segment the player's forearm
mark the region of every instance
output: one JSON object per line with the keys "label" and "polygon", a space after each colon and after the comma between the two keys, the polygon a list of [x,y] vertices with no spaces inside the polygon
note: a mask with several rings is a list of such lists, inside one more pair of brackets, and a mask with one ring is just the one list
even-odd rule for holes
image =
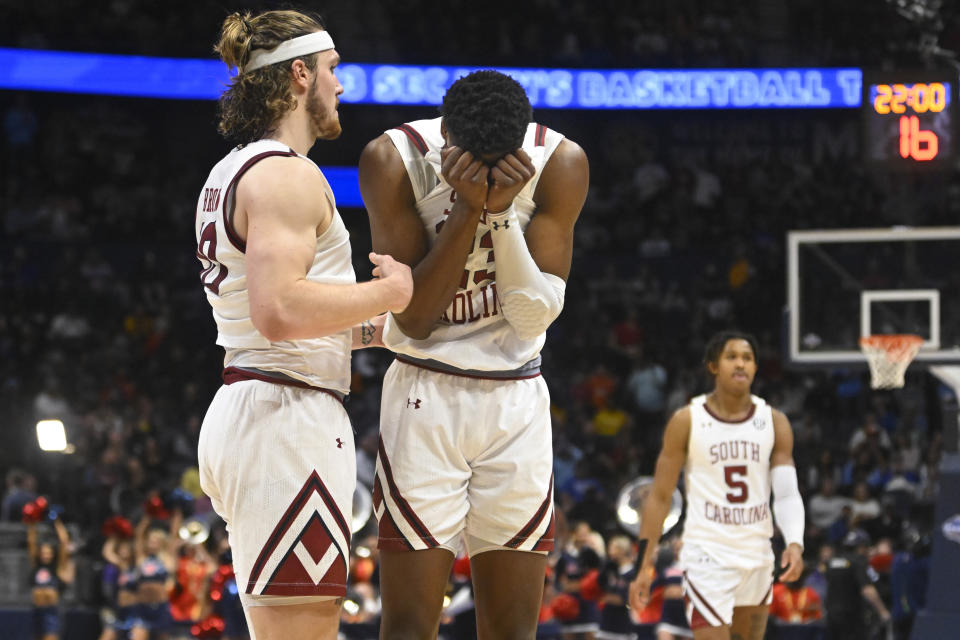
{"label": "player's forearm", "polygon": [[796,471],[794,465],[778,465],[771,468],[771,483],[774,495],[773,506],[774,517],[780,529],[787,544],[796,544],[802,548],[803,544],[805,519],[804,506],[798,487]]}
{"label": "player's forearm", "polygon": [[481,211],[471,210],[457,202],[453,207],[433,245],[413,269],[414,291],[410,303],[403,313],[393,315],[403,333],[415,339],[423,339],[429,336],[436,324],[455,296],[462,278],[467,258],[472,250]]}
{"label": "player's forearm", "polygon": [[357,284],[340,284],[318,283],[302,279],[256,302],[251,299],[251,316],[256,329],[272,342],[287,340],[319,338],[351,329],[363,321],[387,311],[391,303],[393,283],[383,278]]}
{"label": "player's forearm", "polygon": [[382,314],[360,322],[352,327],[352,350],[374,347],[384,347],[382,333],[386,314]]}
{"label": "player's forearm", "polygon": [[642,557],[638,558],[640,568],[653,566],[658,542],[661,538],[663,523],[670,509],[672,501],[672,496],[663,497],[651,492],[645,500],[643,505],[641,526],[638,539],[646,542]]}
{"label": "player's forearm", "polygon": [[487,222],[491,229],[494,252],[496,256],[497,285],[502,309],[507,320],[522,339],[533,339],[545,331],[562,310],[565,292],[565,281],[557,276],[542,272],[531,256],[515,210],[512,206],[504,212],[488,216]]}

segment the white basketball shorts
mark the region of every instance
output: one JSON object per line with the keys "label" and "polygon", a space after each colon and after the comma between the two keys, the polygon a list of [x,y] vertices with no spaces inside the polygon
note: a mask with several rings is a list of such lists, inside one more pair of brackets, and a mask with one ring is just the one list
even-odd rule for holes
{"label": "white basketball shorts", "polygon": [[341,400],[327,392],[257,380],[247,380],[222,386],[214,397],[203,422],[199,440],[199,461],[202,490],[210,497],[215,511],[226,521],[238,586],[247,598],[263,596],[320,596],[341,597],[345,595],[351,533],[349,524],[356,478],[356,467],[353,432]]}
{"label": "white basketball shorts", "polygon": [[380,421],[381,429],[373,501],[379,524],[379,548],[387,550],[418,550],[440,547],[456,552],[460,534],[465,532],[470,555],[494,548],[528,551],[549,551],[553,546],[554,527],[552,465],[552,436],[548,390],[541,375],[520,379],[478,378],[431,370],[395,360],[384,378]]}
{"label": "white basketball shorts", "polygon": [[721,566],[707,555],[685,546],[682,553],[685,559],[683,586],[687,617],[691,629],[732,624],[734,608],[742,606],[767,606],[771,603],[774,566],[770,564],[754,568],[742,568]]}

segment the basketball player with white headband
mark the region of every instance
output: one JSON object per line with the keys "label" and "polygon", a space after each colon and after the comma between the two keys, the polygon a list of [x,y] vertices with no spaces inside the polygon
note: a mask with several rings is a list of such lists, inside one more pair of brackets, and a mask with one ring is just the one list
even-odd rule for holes
{"label": "basketball player with white headband", "polygon": [[787,416],[750,392],[757,369],[757,341],[749,334],[727,330],[713,336],[707,343],[704,363],[715,384],[711,393],[697,396],[673,415],[666,426],[651,491],[643,504],[638,558],[640,569],[630,588],[630,605],[640,611],[648,601],[657,544],[681,470],[685,474],[686,512],[680,557],[686,612],[695,640],[763,640],[772,594],[774,559],[771,543],[774,518],[786,544],[780,560],[781,582],[792,582],[801,576],[805,515],[793,458],[793,434]]}
{"label": "basketball player with white headband", "polygon": [[225,349],[223,382],[204,417],[199,444],[200,483],[227,524],[241,599],[253,639],[336,638],[348,571],[351,508],[356,476],[353,431],[342,403],[351,381],[351,349],[382,345],[383,313],[406,309],[414,286],[409,268],[386,255],[370,254],[375,280],[358,284],[353,271],[349,239],[327,179],[306,155],[316,140],[339,137],[338,98],[343,90],[334,73],[339,59],[331,37],[318,19],[300,12],[284,10],[232,15],[225,20],[216,49],[225,63],[241,70],[220,99],[220,132],[241,143],[213,168],[198,201],[196,216],[196,253],[202,265],[201,279],[218,329],[217,343]]}

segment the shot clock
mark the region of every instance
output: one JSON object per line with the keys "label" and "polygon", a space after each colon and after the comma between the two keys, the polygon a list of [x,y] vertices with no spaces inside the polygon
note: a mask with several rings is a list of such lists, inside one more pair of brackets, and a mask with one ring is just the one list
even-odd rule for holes
{"label": "shot clock", "polygon": [[864,73],[862,110],[864,122],[864,135],[863,144],[866,162],[902,170],[947,168],[954,156],[954,126],[958,81],[957,73],[940,73],[921,72],[917,73]]}

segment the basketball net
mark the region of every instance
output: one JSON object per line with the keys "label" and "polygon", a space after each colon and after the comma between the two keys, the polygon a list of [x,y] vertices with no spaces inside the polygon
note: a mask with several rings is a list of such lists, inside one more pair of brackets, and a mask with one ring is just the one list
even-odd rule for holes
{"label": "basketball net", "polygon": [[868,361],[871,372],[871,387],[875,389],[885,389],[902,388],[905,383],[905,372],[908,366],[916,356],[924,341],[922,337],[916,335],[902,334],[893,335],[875,335],[860,337],[860,347]]}

